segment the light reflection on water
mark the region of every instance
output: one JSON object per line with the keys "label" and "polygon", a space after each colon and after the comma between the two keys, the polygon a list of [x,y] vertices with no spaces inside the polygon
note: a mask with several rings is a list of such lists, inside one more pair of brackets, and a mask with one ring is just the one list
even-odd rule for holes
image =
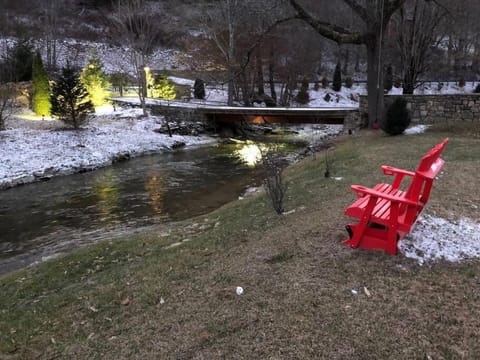
{"label": "light reflection on water", "polygon": [[261,182],[262,172],[259,163],[262,152],[266,151],[268,146],[251,143],[216,146],[142,157],[91,172],[55,178],[47,182],[30,184],[0,192],[0,273],[23,266],[58,252],[64,252],[83,244],[96,241],[129,229],[184,219],[207,213],[238,197],[249,186],[257,185]]}

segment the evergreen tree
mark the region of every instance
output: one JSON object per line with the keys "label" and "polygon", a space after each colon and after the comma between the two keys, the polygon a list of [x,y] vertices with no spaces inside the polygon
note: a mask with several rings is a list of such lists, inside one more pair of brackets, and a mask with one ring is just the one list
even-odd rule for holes
{"label": "evergreen tree", "polygon": [[[2,65],[0,69],[5,76],[3,76],[7,82],[20,82],[32,80],[32,67],[34,54],[32,45],[29,40],[18,40],[12,48],[8,49]],[[8,71],[3,70],[8,68]]]}
{"label": "evergreen tree", "polygon": [[42,59],[39,51],[37,51],[33,60],[32,71],[32,76],[33,94],[32,98],[33,102],[33,110],[37,115],[42,116],[46,116],[50,114],[51,105],[50,100],[50,87],[47,73],[43,65]]}
{"label": "evergreen tree", "polygon": [[168,80],[166,76],[160,75],[156,75],[153,79],[153,84],[148,83],[148,87],[150,88],[151,97],[156,98],[168,100],[174,100],[176,97],[176,93],[174,85]]}
{"label": "evergreen tree", "polygon": [[89,58],[87,66],[83,70],[80,79],[89,94],[89,99],[93,104],[96,107],[106,104],[108,98],[112,94],[108,90],[110,84],[104,71],[102,62],[94,50]]}
{"label": "evergreen tree", "polygon": [[296,97],[296,101],[301,104],[307,104],[310,100],[308,90],[309,84],[307,79],[305,78],[303,78],[300,89]]}
{"label": "evergreen tree", "polygon": [[112,85],[115,89],[118,89],[120,97],[123,97],[124,86],[125,87],[129,85],[130,81],[128,74],[122,73],[112,73],[109,78]]}
{"label": "evergreen tree", "polygon": [[389,64],[386,70],[386,72],[384,82],[384,88],[387,92],[391,90],[393,86],[393,69],[391,64]]}
{"label": "evergreen tree", "polygon": [[94,108],[93,104],[89,99],[89,95],[87,91],[80,80],[80,77],[77,71],[68,65],[64,69],[63,67],[60,78],[55,83],[52,89],[51,100],[51,114],[59,117],[60,120],[69,125],[73,126],[74,129],[79,129],[80,125],[86,121],[87,115],[94,112]]}
{"label": "evergreen tree", "polygon": [[341,66],[340,62],[338,62],[335,68],[334,74],[333,78],[332,89],[337,92],[341,90],[342,85]]}
{"label": "evergreen tree", "polygon": [[205,85],[204,81],[198,78],[197,78],[194,83],[193,90],[195,99],[205,99]]}

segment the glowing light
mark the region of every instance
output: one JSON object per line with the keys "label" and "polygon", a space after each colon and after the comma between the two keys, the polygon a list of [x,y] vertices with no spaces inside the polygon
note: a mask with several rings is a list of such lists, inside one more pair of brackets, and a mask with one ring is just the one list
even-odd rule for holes
{"label": "glowing light", "polygon": [[246,143],[241,149],[235,151],[235,154],[244,162],[249,166],[254,166],[260,162],[262,158],[262,151],[260,147],[258,145],[254,144],[250,144]]}
{"label": "glowing light", "polygon": [[147,65],[146,67],[145,65],[144,70],[146,73],[150,72],[150,69]]}

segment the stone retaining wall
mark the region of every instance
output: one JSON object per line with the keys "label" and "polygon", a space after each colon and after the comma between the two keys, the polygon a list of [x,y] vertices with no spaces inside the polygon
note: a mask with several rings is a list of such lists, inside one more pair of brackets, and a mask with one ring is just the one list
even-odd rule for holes
{"label": "stone retaining wall", "polygon": [[[480,122],[480,94],[451,94],[447,95],[385,95],[385,101],[386,107],[397,97],[402,96],[407,101],[407,105],[412,114],[412,122],[421,123],[431,123],[445,121],[476,121]],[[368,113],[367,96],[360,96],[360,103],[359,107],[360,113],[363,117]]]}

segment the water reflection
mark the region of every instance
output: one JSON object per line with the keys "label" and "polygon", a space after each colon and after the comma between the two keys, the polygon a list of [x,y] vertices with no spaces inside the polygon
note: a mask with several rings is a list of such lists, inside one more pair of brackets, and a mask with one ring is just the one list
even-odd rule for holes
{"label": "water reflection", "polygon": [[283,152],[286,146],[285,144],[273,143],[268,144],[266,143],[255,143],[251,141],[246,141],[241,144],[240,148],[234,151],[235,156],[236,156],[245,164],[250,167],[254,167],[261,163],[262,158],[269,152]]}
{"label": "water reflection", "polygon": [[115,177],[112,169],[105,169],[103,176],[97,178],[93,187],[93,190],[96,195],[98,199],[97,205],[97,209],[101,216],[100,220],[101,219],[105,221],[107,220],[114,220],[118,219],[117,210],[119,206],[119,200],[120,194],[122,190],[120,185]]}
{"label": "water reflection", "polygon": [[163,212],[164,195],[167,189],[165,179],[160,176],[154,175],[147,178],[145,184],[145,190],[148,192],[153,213],[160,216]]}

